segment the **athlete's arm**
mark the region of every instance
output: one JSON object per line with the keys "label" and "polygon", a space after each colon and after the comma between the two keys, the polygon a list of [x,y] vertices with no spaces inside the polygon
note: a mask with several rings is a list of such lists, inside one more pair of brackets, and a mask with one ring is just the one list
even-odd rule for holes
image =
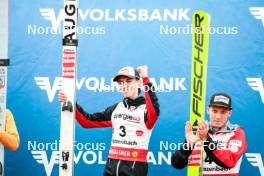
{"label": "athlete's arm", "polygon": [[12,114],[8,109],[6,112],[6,125],[5,129],[6,130],[0,131],[0,143],[1,143],[6,147],[13,151],[16,151],[18,149],[20,141],[19,136],[14,119]]}
{"label": "athlete's arm", "polygon": [[186,141],[185,142],[180,149],[181,150],[176,151],[171,158],[171,163],[174,168],[178,169],[182,169],[187,166],[188,162],[188,158],[191,154],[192,152],[192,147],[189,147],[189,146]]}
{"label": "athlete's arm", "polygon": [[213,161],[220,166],[226,168],[231,168],[235,167],[236,164],[245,151],[247,147],[246,139],[245,134],[243,129],[239,127],[234,133],[235,133],[233,137],[231,137],[227,143],[227,149],[218,148],[217,145],[214,149],[212,146],[213,146],[212,143],[216,143],[208,136],[206,143],[204,145],[204,149],[206,152],[208,158],[212,161]]}
{"label": "athlete's arm", "polygon": [[91,114],[86,112],[81,106],[76,103],[76,118],[80,125],[85,128],[95,128],[106,127],[110,127],[112,126],[111,119],[112,112],[113,112],[117,105],[118,104],[115,104],[107,108],[102,112],[99,112]]}
{"label": "athlete's arm", "polygon": [[160,112],[159,107],[158,99],[156,95],[155,96],[154,87],[150,82],[148,76],[148,68],[145,64],[144,66],[139,66],[137,69],[138,73],[139,71],[140,76],[143,80],[144,89],[146,104],[146,111],[144,119],[145,121],[146,126],[148,129],[152,129],[154,126],[154,125],[158,118]]}
{"label": "athlete's arm", "polygon": [[[76,114],[76,118],[80,125],[85,128],[93,128],[108,127],[112,127],[111,118],[112,113],[117,105],[117,104],[114,105],[109,107],[105,110],[103,112],[93,113],[95,114],[90,114],[85,111],[84,111],[82,107],[76,103],[76,108],[75,112]],[[58,96],[58,100],[61,102],[66,102],[67,100],[67,96],[63,93],[65,92],[60,91]]]}

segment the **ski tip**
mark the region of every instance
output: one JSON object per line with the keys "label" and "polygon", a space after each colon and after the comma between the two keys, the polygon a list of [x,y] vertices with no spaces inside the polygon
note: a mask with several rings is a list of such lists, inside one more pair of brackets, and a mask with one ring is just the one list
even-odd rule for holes
{"label": "ski tip", "polygon": [[210,24],[211,18],[210,14],[201,10],[196,10],[192,15],[192,19],[193,21],[197,21],[197,19],[202,19],[200,20],[205,19],[206,23],[209,24]]}
{"label": "ski tip", "polygon": [[204,11],[200,10],[196,10],[193,14],[193,15],[197,14],[202,16],[211,17],[210,14]]}
{"label": "ski tip", "polygon": [[[202,31],[207,32],[207,34],[209,30],[207,29],[210,29],[211,21],[211,16],[207,13],[203,11],[199,10],[195,11],[192,15],[192,26],[194,30],[195,31],[199,33]],[[200,29],[201,28],[203,29]]]}

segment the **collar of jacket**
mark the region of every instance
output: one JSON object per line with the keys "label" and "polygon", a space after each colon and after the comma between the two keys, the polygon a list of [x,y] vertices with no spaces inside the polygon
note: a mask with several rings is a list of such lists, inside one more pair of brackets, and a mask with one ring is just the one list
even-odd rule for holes
{"label": "collar of jacket", "polygon": [[227,123],[221,128],[217,128],[213,127],[210,123],[209,132],[213,133],[218,132],[231,132],[236,130],[238,126],[238,125],[231,124],[228,120]]}
{"label": "collar of jacket", "polygon": [[135,99],[125,98],[123,99],[123,103],[126,108],[130,108],[128,107],[133,106],[137,107],[143,104],[145,104],[145,98],[142,96],[140,96]]}

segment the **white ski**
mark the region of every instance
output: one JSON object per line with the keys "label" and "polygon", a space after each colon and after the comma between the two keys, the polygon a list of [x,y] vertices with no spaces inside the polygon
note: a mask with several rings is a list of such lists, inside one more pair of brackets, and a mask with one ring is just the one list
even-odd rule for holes
{"label": "white ski", "polygon": [[78,3],[78,0],[64,0],[64,15],[63,38],[63,45],[62,68],[62,79],[63,77],[62,84],[63,82],[62,90],[66,95],[68,99],[66,102],[61,105],[61,116],[60,139],[60,161],[59,176],[70,176],[74,175],[74,149],[73,145],[75,133],[75,102],[76,80],[76,75],[77,43],[78,45],[77,39],[77,35],[76,31],[77,25]]}

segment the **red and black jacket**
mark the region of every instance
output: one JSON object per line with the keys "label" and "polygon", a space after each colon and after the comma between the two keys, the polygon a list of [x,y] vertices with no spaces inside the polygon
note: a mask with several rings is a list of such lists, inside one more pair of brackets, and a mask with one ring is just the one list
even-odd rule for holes
{"label": "red and black jacket", "polygon": [[[203,163],[207,166],[205,168],[203,164],[203,174],[205,176],[223,175],[227,176],[235,176],[239,175],[239,167],[241,163],[241,157],[245,151],[247,147],[246,139],[245,134],[243,129],[237,125],[233,125],[228,122],[226,126],[221,129],[216,131],[211,127],[210,128],[207,139],[204,143],[203,147],[206,154],[203,159]],[[186,142],[182,145],[186,145],[179,150],[174,153],[171,159],[171,163],[174,168],[181,169],[187,166],[191,155],[193,151],[193,147],[185,147],[188,146]],[[218,144],[226,147],[218,147],[217,148]],[[216,164],[212,164],[212,168],[209,167],[212,162]],[[219,174],[219,170],[224,171]]]}
{"label": "red and black jacket", "polygon": [[[146,112],[144,118],[147,129],[151,129],[155,126],[154,125],[158,118],[160,112],[159,107],[158,99],[154,91],[154,87],[147,77],[145,77],[144,79],[143,77],[143,82],[144,86],[148,86],[148,91],[146,92],[145,90],[145,98],[141,96],[140,96],[133,100],[126,97],[123,101],[124,105],[128,108],[132,106],[137,107],[143,104],[146,104],[147,111]],[[84,128],[95,128],[110,127],[112,126],[111,117],[118,103],[115,104],[106,108],[104,111],[90,114],[85,111],[81,106],[76,103],[76,118],[80,125]]]}

